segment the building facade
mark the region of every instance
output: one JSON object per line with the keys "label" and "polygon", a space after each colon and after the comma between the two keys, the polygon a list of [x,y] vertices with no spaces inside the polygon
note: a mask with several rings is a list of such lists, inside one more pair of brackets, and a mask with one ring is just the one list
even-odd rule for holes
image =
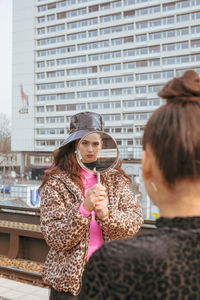
{"label": "building facade", "polygon": [[41,0],[15,0],[13,4],[13,122],[12,151],[29,151],[48,152],[58,148],[68,133],[69,117],[78,112],[86,110],[102,113],[105,123],[106,131],[112,134],[116,139],[121,151],[121,158],[141,158],[141,141],[144,125],[153,111],[162,104],[162,100],[158,98],[157,93],[163,84],[171,78],[178,76],[186,69],[191,68],[199,71],[200,51],[200,0],[184,0],[180,1],[164,0],[121,0],[113,1],[87,0],[67,0],[63,1]]}
{"label": "building facade", "polygon": [[105,122],[105,130],[114,136],[120,149],[121,159],[141,159],[143,129],[152,112],[164,103],[157,95],[162,85],[175,76],[179,76],[187,69],[193,69],[200,73],[200,0],[116,0],[112,1],[92,0],[14,0],[13,5],[13,113],[12,151],[40,153],[50,152],[59,147],[68,134],[70,115],[86,110],[101,113]]}

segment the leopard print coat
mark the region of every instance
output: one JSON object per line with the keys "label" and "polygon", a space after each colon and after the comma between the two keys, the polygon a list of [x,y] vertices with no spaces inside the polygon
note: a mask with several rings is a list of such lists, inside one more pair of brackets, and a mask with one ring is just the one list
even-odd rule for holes
{"label": "leopard print coat", "polygon": [[200,300],[200,217],[190,217],[186,218],[161,218],[156,221],[157,228],[151,232],[143,233],[128,240],[111,242],[104,245],[94,253],[87,265],[83,277],[83,290],[77,299],[84,300],[184,300]]}
{"label": "leopard print coat", "polygon": [[[83,196],[79,187],[70,179],[69,174],[64,173],[52,176],[43,187],[41,193],[41,204],[40,208],[41,214],[41,230],[47,243],[51,247],[44,264],[43,275],[43,279],[45,283],[51,286],[58,291],[70,292],[73,295],[77,295],[81,289],[82,275],[85,267],[89,242],[89,230],[91,215],[87,218],[81,215],[79,211],[80,204],[83,200]],[[141,209],[135,201],[126,178],[117,176],[117,170],[113,170],[101,175],[107,178],[108,186],[109,209],[110,215],[105,221],[95,218],[101,227],[104,241],[127,238],[132,237],[139,229],[143,223],[143,219]]]}

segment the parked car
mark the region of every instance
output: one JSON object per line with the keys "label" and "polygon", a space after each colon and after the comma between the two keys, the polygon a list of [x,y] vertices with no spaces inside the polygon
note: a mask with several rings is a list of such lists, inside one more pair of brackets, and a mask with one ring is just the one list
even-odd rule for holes
{"label": "parked car", "polygon": [[1,193],[5,193],[3,192],[7,193],[10,193],[11,189],[11,187],[9,186],[5,186],[1,185],[0,187]]}

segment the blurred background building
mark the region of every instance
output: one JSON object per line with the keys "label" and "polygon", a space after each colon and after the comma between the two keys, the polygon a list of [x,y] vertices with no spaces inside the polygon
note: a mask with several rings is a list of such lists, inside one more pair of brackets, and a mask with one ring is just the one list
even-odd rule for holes
{"label": "blurred background building", "polygon": [[138,182],[141,180],[140,162],[142,151],[142,137],[145,124],[153,111],[164,103],[157,95],[162,85],[175,76],[179,76],[187,69],[193,69],[200,73],[200,0],[184,0],[180,1],[166,0],[119,0],[115,1],[87,0],[67,0],[63,1],[41,0],[14,0],[13,5],[13,94],[12,150],[21,153],[21,171],[23,171],[27,152],[31,155],[31,168],[36,170],[48,168],[50,164],[50,152],[59,147],[68,134],[70,115],[86,110],[101,113],[105,122],[105,130],[115,137],[120,150],[120,156],[133,179]]}

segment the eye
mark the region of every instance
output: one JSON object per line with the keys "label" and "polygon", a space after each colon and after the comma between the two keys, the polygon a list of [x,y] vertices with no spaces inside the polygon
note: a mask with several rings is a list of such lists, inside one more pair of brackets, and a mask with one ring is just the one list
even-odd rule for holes
{"label": "eye", "polygon": [[98,145],[99,147],[99,142],[95,142],[93,145],[97,147]]}
{"label": "eye", "polygon": [[87,145],[88,142],[86,141],[82,141],[81,144],[86,145]]}

